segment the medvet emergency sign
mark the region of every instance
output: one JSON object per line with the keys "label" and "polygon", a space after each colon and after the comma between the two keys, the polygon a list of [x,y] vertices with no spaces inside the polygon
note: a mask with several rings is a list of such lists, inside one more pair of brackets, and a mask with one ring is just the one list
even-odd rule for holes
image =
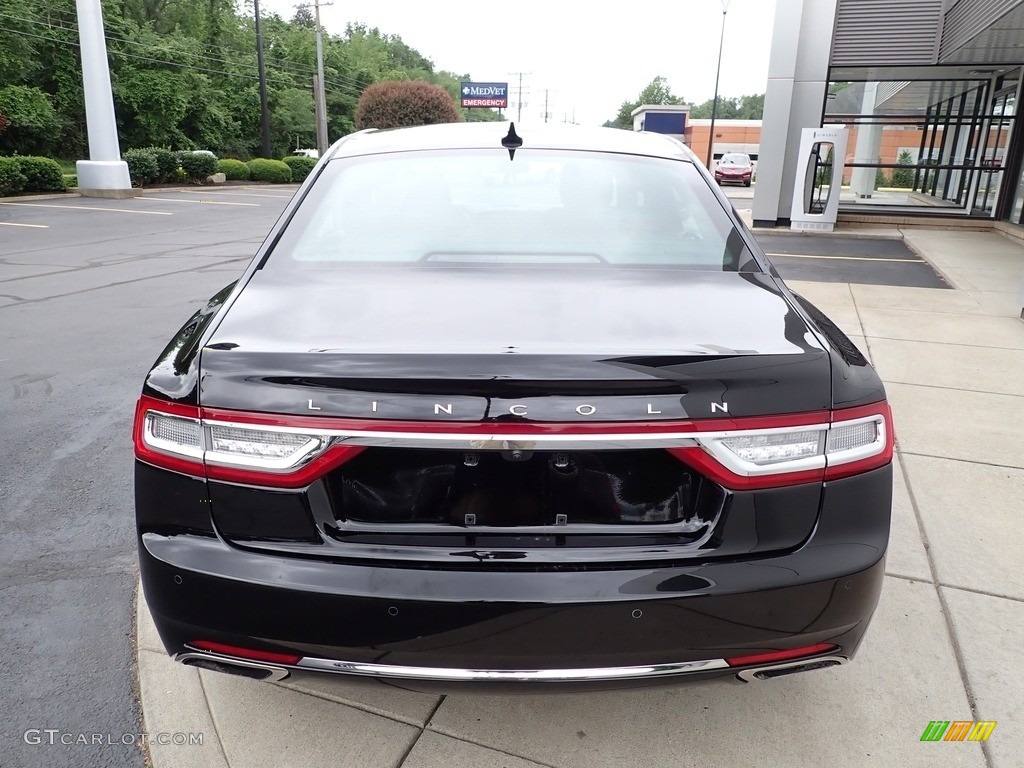
{"label": "medvet emergency sign", "polygon": [[461,106],[465,108],[477,107],[508,108],[508,83],[485,83],[461,82]]}

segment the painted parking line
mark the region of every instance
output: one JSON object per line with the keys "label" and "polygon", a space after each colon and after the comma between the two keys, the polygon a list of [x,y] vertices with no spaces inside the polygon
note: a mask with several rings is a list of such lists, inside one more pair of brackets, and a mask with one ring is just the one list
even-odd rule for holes
{"label": "painted parking line", "polygon": [[137,199],[144,201],[155,201],[192,204],[218,205],[252,207],[260,207],[260,204],[239,202],[218,201],[206,200],[192,200],[172,198],[160,198],[144,196]]}
{"label": "painted parking line", "polygon": [[266,198],[285,199],[291,199],[292,195],[281,195],[261,194],[225,191],[218,190],[215,192],[209,192],[198,190],[182,190],[189,194],[225,195]]}
{"label": "painted parking line", "polygon": [[0,222],[0,226],[24,227],[27,228],[49,228],[49,225],[29,224],[20,223],[4,222]]}
{"label": "painted parking line", "polygon": [[793,253],[776,253],[766,252],[766,255],[770,257],[812,259],[876,262],[886,262],[905,263],[926,264],[925,260],[917,259],[884,258],[828,255],[795,254]]}
{"label": "painted parking line", "polygon": [[167,212],[161,212],[143,211],[128,209],[67,205],[35,203],[0,202],[0,205],[18,206],[25,207],[50,208],[90,211],[114,212],[145,215],[159,215],[170,216],[174,214]]}
{"label": "painted parking line", "polygon": [[[263,191],[266,192],[268,187],[264,186],[239,186],[240,189]],[[300,186],[296,184],[297,185],[291,185],[290,188],[292,192],[296,191]],[[282,185],[282,191],[286,191],[289,187],[285,185]]]}

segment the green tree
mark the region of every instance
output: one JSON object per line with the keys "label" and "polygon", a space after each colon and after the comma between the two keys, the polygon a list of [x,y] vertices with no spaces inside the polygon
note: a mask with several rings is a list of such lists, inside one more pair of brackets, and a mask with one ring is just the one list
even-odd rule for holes
{"label": "green tree", "polygon": [[897,159],[897,164],[904,167],[893,169],[892,173],[891,182],[892,186],[897,188],[908,189],[912,187],[914,183],[913,157],[909,150],[904,149],[900,153]]}
{"label": "green tree", "polygon": [[[180,149],[202,148],[247,159],[259,146],[259,104],[251,0],[237,4],[232,0],[103,0],[108,55],[122,150],[152,146]],[[70,159],[85,157],[87,137],[78,46],[75,0],[0,0],[0,87],[18,110],[3,109],[11,124],[0,140],[0,153],[16,151]],[[329,141],[353,131],[359,97],[369,85],[392,80],[413,80],[441,87],[454,98],[461,80],[471,77],[438,70],[431,60],[399,37],[362,25],[352,25],[341,35],[323,34]],[[312,135],[312,83],[317,61],[313,17],[307,8],[298,10],[290,22],[273,13],[263,13],[268,92],[272,107],[272,133],[275,155],[286,155],[294,145],[295,133]],[[474,110],[473,119],[498,119],[490,110]]]}
{"label": "green tree", "polygon": [[738,107],[737,119],[758,120],[763,119],[764,102],[765,94],[753,94],[740,97]]}
{"label": "green tree", "polygon": [[2,148],[8,152],[31,155],[35,154],[44,155],[58,140],[60,133],[60,122],[49,96],[38,88],[19,85],[14,85],[0,88],[0,112],[6,116],[9,124],[3,138]]}
{"label": "green tree", "polygon": [[[718,108],[715,114],[716,119],[737,119],[739,116],[739,111],[738,100],[733,97],[720,97],[718,99]],[[714,99],[712,98],[701,104],[693,107],[690,112],[690,117],[694,119],[710,119],[712,116],[712,110]]]}
{"label": "green tree", "polygon": [[316,31],[315,30],[316,26],[314,15],[307,4],[296,8],[296,10],[291,21],[292,25]]}
{"label": "green tree", "polygon": [[633,130],[633,119],[631,113],[638,107],[645,104],[657,105],[674,104],[684,104],[686,99],[673,94],[666,79],[659,75],[654,78],[650,83],[641,90],[636,100],[632,101],[623,101],[615,118],[605,123],[604,127],[613,127],[628,130]]}
{"label": "green tree", "polygon": [[272,107],[273,144],[277,147],[283,146],[291,147],[294,141],[304,147],[315,146],[316,137],[315,106],[312,92],[293,88],[284,88],[275,92]]}

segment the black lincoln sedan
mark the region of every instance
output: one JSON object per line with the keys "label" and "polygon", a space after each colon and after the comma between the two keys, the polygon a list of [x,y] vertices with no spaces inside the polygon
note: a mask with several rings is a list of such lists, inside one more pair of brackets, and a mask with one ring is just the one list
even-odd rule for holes
{"label": "black lincoln sedan", "polygon": [[613,130],[479,123],[363,132],[344,138],[321,158],[241,277],[209,300],[176,334],[146,377],[134,424],[136,506],[142,583],[167,652],[186,664],[269,680],[308,674],[357,676],[408,687],[561,690],[729,677],[752,681],[843,664],[857,652],[879,597],[889,531],[893,426],[881,380],[851,341],[818,309],[786,287],[708,173],[683,144],[663,136]]}

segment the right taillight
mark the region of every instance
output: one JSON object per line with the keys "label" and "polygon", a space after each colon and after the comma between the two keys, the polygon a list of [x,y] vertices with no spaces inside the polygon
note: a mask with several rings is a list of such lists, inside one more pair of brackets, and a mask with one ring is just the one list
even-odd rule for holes
{"label": "right taillight", "polygon": [[[793,425],[791,417],[779,417],[779,426],[773,426],[771,417],[732,422],[739,428],[725,431],[710,431],[696,437],[697,446],[667,449],[673,454],[725,487],[738,490],[778,487],[845,477],[886,465],[892,460],[894,442],[890,409],[886,402],[839,410],[806,419],[811,423]],[[712,423],[704,422],[709,430]]]}
{"label": "right taillight", "polygon": [[885,402],[868,406],[841,410],[833,412],[833,420],[829,430],[825,450],[826,460],[825,479],[836,479],[867,471],[890,463],[893,457],[895,440],[890,406]]}

